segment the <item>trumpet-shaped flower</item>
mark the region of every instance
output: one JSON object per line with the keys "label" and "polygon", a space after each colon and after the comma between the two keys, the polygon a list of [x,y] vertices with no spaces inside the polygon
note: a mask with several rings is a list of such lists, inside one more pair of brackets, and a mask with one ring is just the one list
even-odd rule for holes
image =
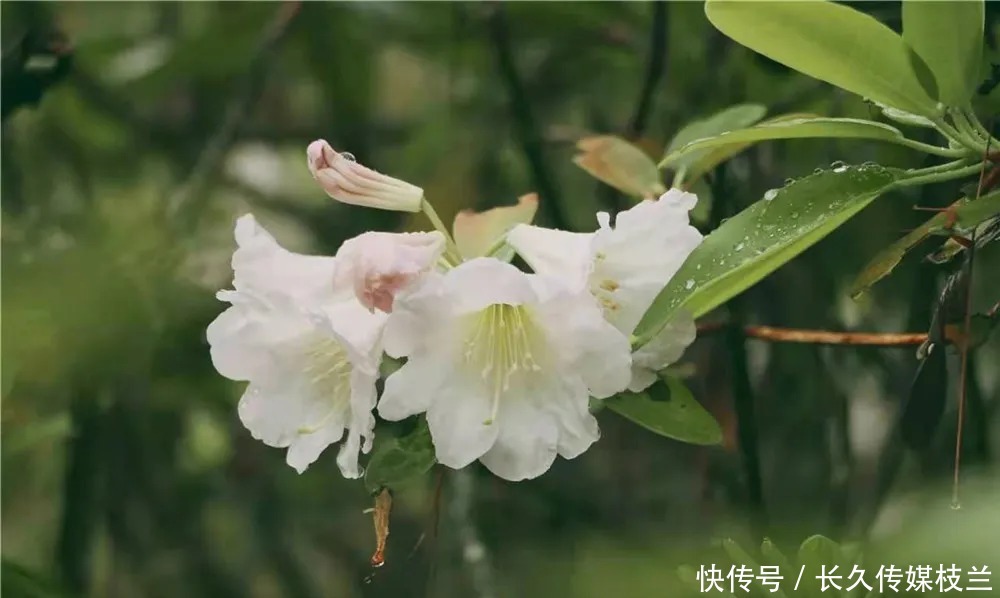
{"label": "trumpet-shaped flower", "polygon": [[369,232],[344,242],[337,254],[337,265],[334,281],[335,286],[353,288],[356,296],[362,305],[371,311],[378,310],[388,313],[392,310],[395,295],[431,270],[443,253],[446,242],[444,235],[437,231],[414,233],[397,233]]}
{"label": "trumpet-shaped flower", "polygon": [[307,161],[309,169],[315,179],[329,196],[344,203],[387,210],[416,212],[420,211],[424,191],[419,187],[398,179],[379,173],[356,162],[350,154],[338,153],[324,140],[316,140],[307,147]]}
{"label": "trumpet-shaped flower", "polygon": [[410,359],[387,379],[378,407],[380,416],[395,421],[425,411],[439,463],[459,469],[478,459],[497,476],[513,481],[535,477],[547,471],[557,455],[573,459],[600,437],[597,423],[588,410],[589,396],[604,398],[624,389],[629,382],[631,357],[628,340],[604,319],[598,307],[587,294],[572,292],[553,279],[520,272],[514,266],[492,258],[475,258],[442,275],[431,275],[415,288],[399,295],[387,323],[384,340],[387,354]]}
{"label": "trumpet-shaped flower", "polygon": [[[558,277],[571,287],[587,289],[601,307],[607,320],[625,335],[629,337],[657,295],[701,241],[702,235],[689,224],[689,212],[698,199],[693,194],[671,189],[655,201],[645,201],[617,215],[614,228],[607,213],[598,213],[599,229],[593,233],[575,233],[519,224],[508,234],[507,241],[538,274]],[[636,391],[647,387],[655,378],[652,368],[661,369],[678,358],[692,339],[693,320],[683,314],[637,354],[633,364],[633,380],[629,387]]]}
{"label": "trumpet-shaped flower", "polygon": [[327,446],[347,436],[336,461],[345,477],[359,477],[358,453],[370,451],[374,428],[375,382],[382,353],[380,338],[386,314],[371,312],[358,302],[350,285],[338,289],[334,284],[338,258],[300,255],[285,250],[248,214],[237,221],[235,232],[238,248],[233,256],[234,290],[219,291],[218,298],[232,304],[208,326],[207,334],[213,362],[219,373],[233,380],[250,381],[237,407],[240,419],[254,437],[273,447],[287,447],[286,461],[300,473],[313,463]]}

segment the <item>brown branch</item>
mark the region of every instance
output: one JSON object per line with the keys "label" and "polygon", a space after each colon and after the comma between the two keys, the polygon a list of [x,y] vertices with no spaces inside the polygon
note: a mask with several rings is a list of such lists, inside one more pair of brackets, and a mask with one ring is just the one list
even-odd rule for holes
{"label": "brown branch", "polygon": [[[910,346],[922,344],[927,338],[927,333],[882,333],[860,332],[841,332],[822,330],[784,328],[775,327],[747,325],[742,328],[743,335],[750,338],[772,342],[800,343],[826,345],[882,346]],[[697,328],[699,335],[709,334],[725,330],[728,325],[724,323],[712,322],[699,324]]]}

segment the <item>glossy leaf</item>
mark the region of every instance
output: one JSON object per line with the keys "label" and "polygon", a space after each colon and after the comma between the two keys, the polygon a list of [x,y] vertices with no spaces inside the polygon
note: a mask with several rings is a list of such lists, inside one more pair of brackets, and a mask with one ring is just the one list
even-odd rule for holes
{"label": "glossy leaf", "polygon": [[376,445],[374,452],[367,465],[364,476],[366,489],[373,494],[384,488],[394,489],[426,474],[436,462],[431,436],[425,420],[421,419],[417,427],[405,436],[387,439]]}
{"label": "glossy leaf", "polygon": [[[747,127],[761,120],[766,113],[766,108],[758,104],[741,104],[727,108],[708,117],[691,122],[679,131],[671,141],[666,150],[667,156],[696,140],[720,135],[726,132]],[[703,173],[711,168],[698,163],[708,157],[708,152],[700,152],[696,154],[688,154],[684,159],[675,160],[668,164],[664,161],[660,163],[660,167],[668,166],[675,171],[685,170],[690,172],[688,179],[695,180],[700,174],[695,177],[694,170]]]}
{"label": "glossy leaf", "polygon": [[983,39],[985,16],[985,8],[983,0],[943,1],[928,1],[904,0],[902,4],[903,38],[923,60],[933,73],[937,86],[939,100],[951,106],[962,107],[971,98],[979,83],[980,64],[983,51]]}
{"label": "glossy leaf", "polygon": [[668,154],[660,164],[666,167],[683,160],[686,156],[696,153],[703,156],[705,150],[736,146],[738,152],[748,145],[759,141],[800,138],[855,138],[898,142],[904,138],[903,133],[891,125],[860,119],[840,118],[806,117],[766,122],[750,128],[735,130],[711,137],[694,140]]}
{"label": "glossy leaf", "polygon": [[604,135],[584,138],[578,141],[577,147],[581,152],[572,161],[596,178],[630,196],[641,198],[652,198],[662,194],[665,190],[655,163],[644,151],[625,140],[615,136]]}
{"label": "glossy leaf", "polygon": [[929,76],[926,65],[909,48],[900,36],[874,18],[845,6],[821,0],[793,2],[750,2],[726,0],[707,0],[706,15],[715,27],[737,42],[786,66],[854,93],[914,114],[929,116],[936,114],[936,103],[917,73]]}
{"label": "glossy leaf", "polygon": [[677,440],[694,444],[706,445],[719,444],[722,440],[722,431],[714,417],[697,402],[687,388],[677,379],[665,377],[641,393],[624,392],[603,402],[607,408],[654,433]]}
{"label": "glossy leaf", "polygon": [[[729,160],[751,146],[753,142],[732,143],[697,152],[698,158],[686,169],[684,178],[687,182],[684,188],[689,188],[696,181],[721,164]],[[760,123],[776,123],[803,118],[816,118],[814,114],[798,113],[777,116]],[[681,161],[686,160],[682,156]],[[665,166],[664,162],[661,167]]]}
{"label": "glossy leaf", "polygon": [[764,194],[764,198],[725,222],[705,238],[655,300],[637,327],[635,334],[642,342],[650,338],[682,308],[698,318],[745,290],[823,238],[864,208],[902,176],[902,171],[878,166],[849,166],[845,165],[800,179],[779,190],[773,189]]}
{"label": "glossy leaf", "polygon": [[[1000,191],[996,191],[973,201],[963,199],[956,202],[945,211],[940,212],[877,254],[862,270],[853,283],[850,292],[851,296],[856,298],[877,282],[890,274],[908,252],[929,236],[936,234],[946,233],[954,228],[962,230],[971,230],[983,222],[1000,214]],[[957,243],[950,243],[951,250],[957,253],[962,246]]]}

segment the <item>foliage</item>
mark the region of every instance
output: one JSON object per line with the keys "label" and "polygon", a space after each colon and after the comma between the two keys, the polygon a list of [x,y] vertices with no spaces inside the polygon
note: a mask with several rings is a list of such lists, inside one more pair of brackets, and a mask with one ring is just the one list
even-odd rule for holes
{"label": "foliage", "polygon": [[[965,495],[962,512],[949,509],[953,456],[956,401],[949,395],[938,431],[921,454],[906,453],[894,439],[894,417],[916,368],[912,350],[768,345],[729,332],[702,334],[677,369],[651,395],[619,395],[598,414],[604,438],[589,452],[532,482],[503,485],[476,469],[436,481],[420,421],[375,446],[364,485],[341,480],[330,453],[301,477],[237,425],[238,388],[217,377],[209,361],[203,328],[222,310],[211,294],[229,283],[232,221],[251,210],[294,250],[333,254],[344,239],[366,230],[426,230],[425,217],[336,206],[314,187],[302,159],[306,143],[322,136],[382,171],[420,184],[448,223],[459,210],[511,206],[525,193],[539,191],[538,220],[548,226],[592,231],[594,211],[629,205],[573,165],[573,144],[594,136],[610,141],[615,186],[636,200],[673,183],[697,190],[704,243],[658,298],[635,334],[638,346],[683,308],[709,320],[842,330],[925,331],[947,268],[907,255],[930,244],[964,260],[967,251],[950,238],[988,232],[996,221],[996,193],[978,193],[983,155],[994,151],[1000,94],[980,94],[989,62],[997,62],[998,11],[989,3],[709,2],[705,5],[515,3],[509,5],[304,3],[295,14],[276,4],[160,3],[2,4],[5,44],[3,127],[3,588],[13,595],[398,596],[428,587],[427,595],[651,595],[676,590],[675,565],[708,563],[711,537],[772,537],[759,558],[795,560],[777,550],[818,532],[833,538],[864,537],[888,558],[942,542],[948,550],[932,558],[988,552],[996,494],[988,465],[995,459],[998,335],[987,336],[968,363],[962,483],[985,477],[984,491]],[[362,509],[381,486],[397,487],[386,565],[366,584],[374,535]],[[997,243],[982,242],[972,265],[971,310],[985,315],[998,300]],[[664,67],[646,102],[641,101],[659,41]],[[888,533],[898,512],[913,529]],[[923,218],[912,206],[952,209]]]}

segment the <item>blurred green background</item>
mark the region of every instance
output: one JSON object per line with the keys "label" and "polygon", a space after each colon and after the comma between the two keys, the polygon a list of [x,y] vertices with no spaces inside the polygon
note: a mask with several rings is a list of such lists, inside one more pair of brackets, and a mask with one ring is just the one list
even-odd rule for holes
{"label": "blurred green background", "polygon": [[[512,204],[523,193],[539,191],[541,224],[592,231],[596,209],[622,209],[630,203],[571,164],[574,141],[589,132],[628,136],[656,157],[682,125],[735,103],[761,102],[772,116],[790,111],[877,118],[865,102],[755,55],[712,29],[699,3],[56,3],[3,2],[2,257],[2,576],[4,596],[207,596],[216,597],[421,596],[660,596],[681,593],[676,566],[724,562],[717,540],[731,536],[750,549],[768,535],[789,554],[810,534],[872,542],[871,553],[935,564],[947,560],[999,568],[1000,344],[996,335],[972,357],[963,463],[963,509],[949,510],[956,395],[953,374],[945,420],[925,454],[904,453],[890,432],[915,370],[914,347],[881,349],[770,344],[720,333],[704,335],[685,354],[688,385],[724,427],[724,445],[692,447],[652,435],[607,411],[599,415],[604,438],[578,460],[560,461],[540,479],[511,485],[478,467],[443,474],[438,501],[434,475],[396,495],[386,565],[369,578],[374,539],[364,484],[340,478],[331,449],[301,477],[283,462],[283,452],[253,441],[235,416],[242,385],[222,378],[211,367],[203,330],[222,309],[213,292],[230,284],[233,220],[249,210],[291,250],[333,254],[344,239],[362,231],[430,228],[422,217],[336,205],[313,184],[305,165],[306,143],[321,137],[373,167],[422,186],[446,221],[460,209]],[[875,252],[927,217],[911,206],[946,206],[959,196],[958,183],[885,196],[838,231],[709,318],[779,326],[892,332],[925,330],[946,269],[923,263],[920,250],[858,302],[846,297],[851,279]],[[703,231],[761,197],[764,191],[837,160],[919,167],[922,159],[909,150],[850,141],[806,140],[761,145],[738,156],[700,185],[695,221]],[[973,303],[980,312],[1000,299],[1000,243],[977,254]],[[855,4],[899,30],[899,3]],[[996,62],[1000,12],[988,2],[987,39]],[[987,123],[998,107],[996,93],[976,105]],[[733,411],[736,394],[754,403],[753,417]]]}

